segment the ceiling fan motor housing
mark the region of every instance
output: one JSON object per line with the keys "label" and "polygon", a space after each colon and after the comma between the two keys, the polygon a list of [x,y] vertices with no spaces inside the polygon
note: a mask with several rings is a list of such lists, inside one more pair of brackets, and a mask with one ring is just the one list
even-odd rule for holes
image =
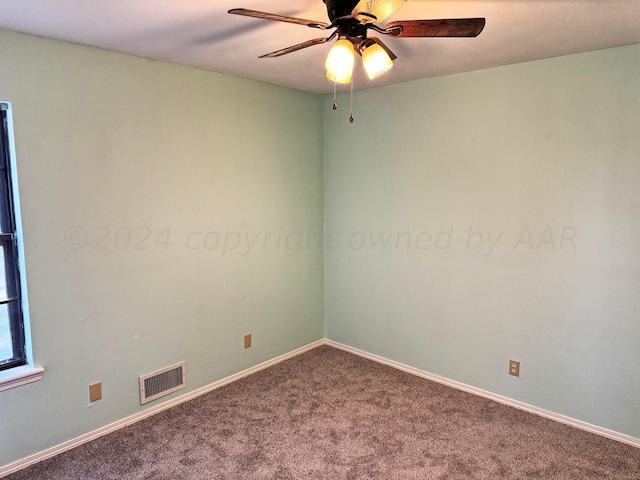
{"label": "ceiling fan motor housing", "polygon": [[352,16],[352,12],[359,0],[323,0],[327,7],[329,17],[333,25],[337,27],[337,32],[340,38],[348,38],[355,46],[367,37],[367,33],[368,25],[362,23]]}
{"label": "ceiling fan motor housing", "polygon": [[359,2],[359,0],[323,0],[327,7],[328,16],[331,22],[333,22],[338,19],[347,18],[351,16],[353,10]]}

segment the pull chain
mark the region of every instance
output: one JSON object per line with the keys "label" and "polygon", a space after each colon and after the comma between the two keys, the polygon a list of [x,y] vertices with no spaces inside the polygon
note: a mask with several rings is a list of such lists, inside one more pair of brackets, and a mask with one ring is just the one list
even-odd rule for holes
{"label": "pull chain", "polygon": [[336,87],[337,83],[334,79],[333,86],[333,105],[332,107],[334,111],[337,110],[338,107],[336,99]]}
{"label": "pull chain", "polygon": [[353,124],[355,120],[354,121],[353,112],[353,77],[351,78],[350,87],[350,103],[351,101],[350,110],[351,110],[349,119],[349,123]]}

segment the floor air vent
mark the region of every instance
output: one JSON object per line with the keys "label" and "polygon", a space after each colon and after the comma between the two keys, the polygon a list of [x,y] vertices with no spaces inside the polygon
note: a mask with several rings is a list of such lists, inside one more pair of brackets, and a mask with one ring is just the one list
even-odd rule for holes
{"label": "floor air vent", "polygon": [[180,363],[139,377],[141,405],[178,390],[186,387],[186,375],[185,362]]}

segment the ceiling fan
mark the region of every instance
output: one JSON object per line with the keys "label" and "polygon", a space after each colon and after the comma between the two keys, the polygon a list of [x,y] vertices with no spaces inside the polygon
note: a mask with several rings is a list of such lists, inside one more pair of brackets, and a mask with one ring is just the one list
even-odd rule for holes
{"label": "ceiling fan", "polygon": [[421,37],[477,37],[485,26],[485,18],[444,19],[436,20],[405,20],[390,22],[383,26],[376,25],[387,18],[406,2],[406,0],[323,0],[326,6],[330,23],[304,19],[241,8],[232,9],[227,12],[232,14],[303,25],[312,28],[323,30],[336,29],[327,37],[317,38],[263,55],[258,58],[274,58],[312,46],[322,44],[338,39],[329,53],[326,64],[328,78],[338,83],[349,83],[352,78],[355,52],[362,56],[366,72],[371,79],[388,70],[397,56],[376,36],[368,36],[369,30],[394,38]]}

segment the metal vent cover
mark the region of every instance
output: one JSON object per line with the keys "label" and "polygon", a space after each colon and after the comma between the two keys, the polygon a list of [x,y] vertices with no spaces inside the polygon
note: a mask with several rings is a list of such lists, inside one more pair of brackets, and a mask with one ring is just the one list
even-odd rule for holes
{"label": "metal vent cover", "polygon": [[186,366],[184,361],[174,365],[139,377],[140,395],[140,401],[141,405],[186,387]]}

